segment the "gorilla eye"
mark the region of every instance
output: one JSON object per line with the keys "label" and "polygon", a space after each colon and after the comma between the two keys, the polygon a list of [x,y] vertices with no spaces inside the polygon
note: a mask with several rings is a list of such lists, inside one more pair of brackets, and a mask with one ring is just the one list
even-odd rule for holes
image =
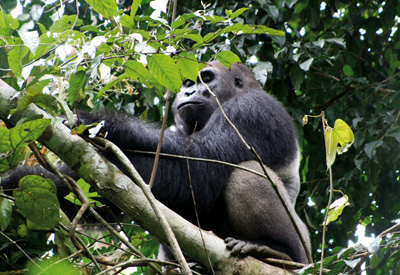
{"label": "gorilla eye", "polygon": [[193,86],[195,83],[191,80],[187,79],[189,80],[185,80],[183,83],[183,86],[187,88]]}
{"label": "gorilla eye", "polygon": [[234,80],[234,85],[239,88],[242,88],[243,87],[243,83],[241,79],[236,77]]}
{"label": "gorilla eye", "polygon": [[209,83],[213,81],[215,77],[213,72],[211,71],[202,71],[201,74],[201,79],[202,79],[204,83]]}

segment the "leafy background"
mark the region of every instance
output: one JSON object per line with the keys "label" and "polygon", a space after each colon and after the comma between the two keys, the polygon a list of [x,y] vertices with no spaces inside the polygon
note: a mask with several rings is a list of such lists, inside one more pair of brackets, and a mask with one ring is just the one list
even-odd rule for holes
{"label": "leafy background", "polygon": [[[329,224],[327,234],[329,255],[334,255],[326,261],[334,274],[364,269],[371,274],[386,274],[399,271],[398,234],[383,235],[381,248],[366,247],[371,254],[354,258],[350,257],[358,248],[347,251],[339,257],[348,257],[346,261],[335,262],[337,253],[348,246],[349,240],[356,242],[357,225],[364,225],[366,236],[375,237],[398,221],[400,210],[400,159],[400,94],[399,90],[400,44],[400,5],[397,0],[381,1],[326,1],[306,0],[212,1],[205,8],[200,1],[178,1],[177,12],[181,16],[171,24],[172,11],[160,9],[162,1],[120,1],[64,1],[46,2],[21,0],[22,12],[17,19],[10,15],[17,5],[17,1],[1,1],[0,26],[0,77],[25,95],[17,107],[22,108],[32,101],[53,114],[62,113],[69,115],[68,109],[102,110],[107,107],[122,110],[150,121],[161,122],[165,101],[163,85],[176,90],[176,83],[168,84],[157,78],[154,70],[142,71],[139,63],[146,59],[151,69],[151,57],[145,54],[155,49],[161,52],[174,52],[173,65],[184,69],[186,56],[207,62],[223,51],[231,51],[252,68],[265,89],[285,105],[297,123],[302,156],[301,171],[302,185],[297,207],[299,213],[310,229],[314,259],[319,260],[321,245],[321,227],[328,198],[328,182],[321,119],[310,119],[306,126],[302,126],[303,115],[317,115],[324,111],[331,126],[338,117],[348,123],[354,132],[355,142],[347,153],[338,157],[333,167],[334,187],[348,195],[350,203],[338,220]],[[252,28],[247,35],[236,32],[232,25],[236,23],[266,26],[261,33]],[[26,241],[28,254],[38,255],[49,248],[46,244],[39,252],[34,247],[32,239]],[[36,64],[27,75],[24,70],[36,61],[43,61],[41,65]],[[160,12],[163,20],[150,18],[155,10]],[[138,48],[142,38],[151,48]],[[189,78],[194,75],[181,70],[181,78]],[[273,29],[284,31],[285,36],[277,36]],[[15,218],[12,225],[17,229],[21,223]],[[2,270],[8,270],[10,265],[0,264]],[[16,267],[25,262],[14,261]],[[242,24],[237,30],[246,31]],[[79,20],[74,20],[79,9]],[[360,267],[360,263],[365,261],[367,265]],[[169,125],[174,120],[169,115]],[[11,253],[9,248],[1,253]],[[65,103],[69,99],[69,108]]]}

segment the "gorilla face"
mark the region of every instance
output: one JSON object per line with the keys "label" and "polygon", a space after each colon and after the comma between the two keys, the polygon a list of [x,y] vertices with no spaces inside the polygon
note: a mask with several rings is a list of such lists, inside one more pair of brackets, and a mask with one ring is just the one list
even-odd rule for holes
{"label": "gorilla face", "polygon": [[[173,109],[175,114],[175,121],[178,128],[184,131],[189,135],[196,131],[200,131],[205,125],[214,112],[218,107],[217,103],[215,99],[208,90],[202,83],[199,77],[196,84],[190,80],[184,81],[181,90],[176,99],[173,105]],[[236,63],[232,65],[230,70],[221,64],[218,60],[208,64],[201,70],[200,74],[203,81],[218,98],[221,103],[225,102],[237,94],[249,89],[261,89],[260,85],[250,70],[245,65]]]}

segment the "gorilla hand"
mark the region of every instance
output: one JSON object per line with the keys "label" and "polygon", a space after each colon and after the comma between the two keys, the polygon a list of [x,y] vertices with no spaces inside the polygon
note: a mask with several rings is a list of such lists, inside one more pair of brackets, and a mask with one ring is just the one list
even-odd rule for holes
{"label": "gorilla hand", "polygon": [[291,257],[284,253],[273,249],[268,246],[259,244],[258,243],[240,240],[233,238],[229,237],[224,240],[228,249],[231,250],[231,255],[252,256],[260,259],[265,258],[273,258],[285,260],[292,261]]}

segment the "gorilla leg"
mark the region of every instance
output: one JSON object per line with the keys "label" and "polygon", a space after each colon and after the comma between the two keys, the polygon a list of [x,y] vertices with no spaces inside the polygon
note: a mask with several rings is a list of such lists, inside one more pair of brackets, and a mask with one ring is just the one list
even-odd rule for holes
{"label": "gorilla leg", "polygon": [[[274,190],[270,182],[265,179],[246,171],[240,169],[236,169],[232,172],[223,195],[226,203],[228,219],[236,235],[231,238],[226,239],[227,247],[232,250],[232,254],[239,254],[244,256],[249,255],[259,258],[272,257],[278,257],[274,250],[284,253],[296,262],[308,263],[307,257],[299,237],[296,232],[286,212]],[[283,183],[274,172],[266,167],[269,174],[278,186],[279,190],[287,204],[294,219],[307,245],[306,249],[310,251],[310,245],[308,233],[304,224],[299,218],[295,212],[294,207],[286,190]],[[240,165],[262,173],[260,165],[255,161],[247,161]]]}

